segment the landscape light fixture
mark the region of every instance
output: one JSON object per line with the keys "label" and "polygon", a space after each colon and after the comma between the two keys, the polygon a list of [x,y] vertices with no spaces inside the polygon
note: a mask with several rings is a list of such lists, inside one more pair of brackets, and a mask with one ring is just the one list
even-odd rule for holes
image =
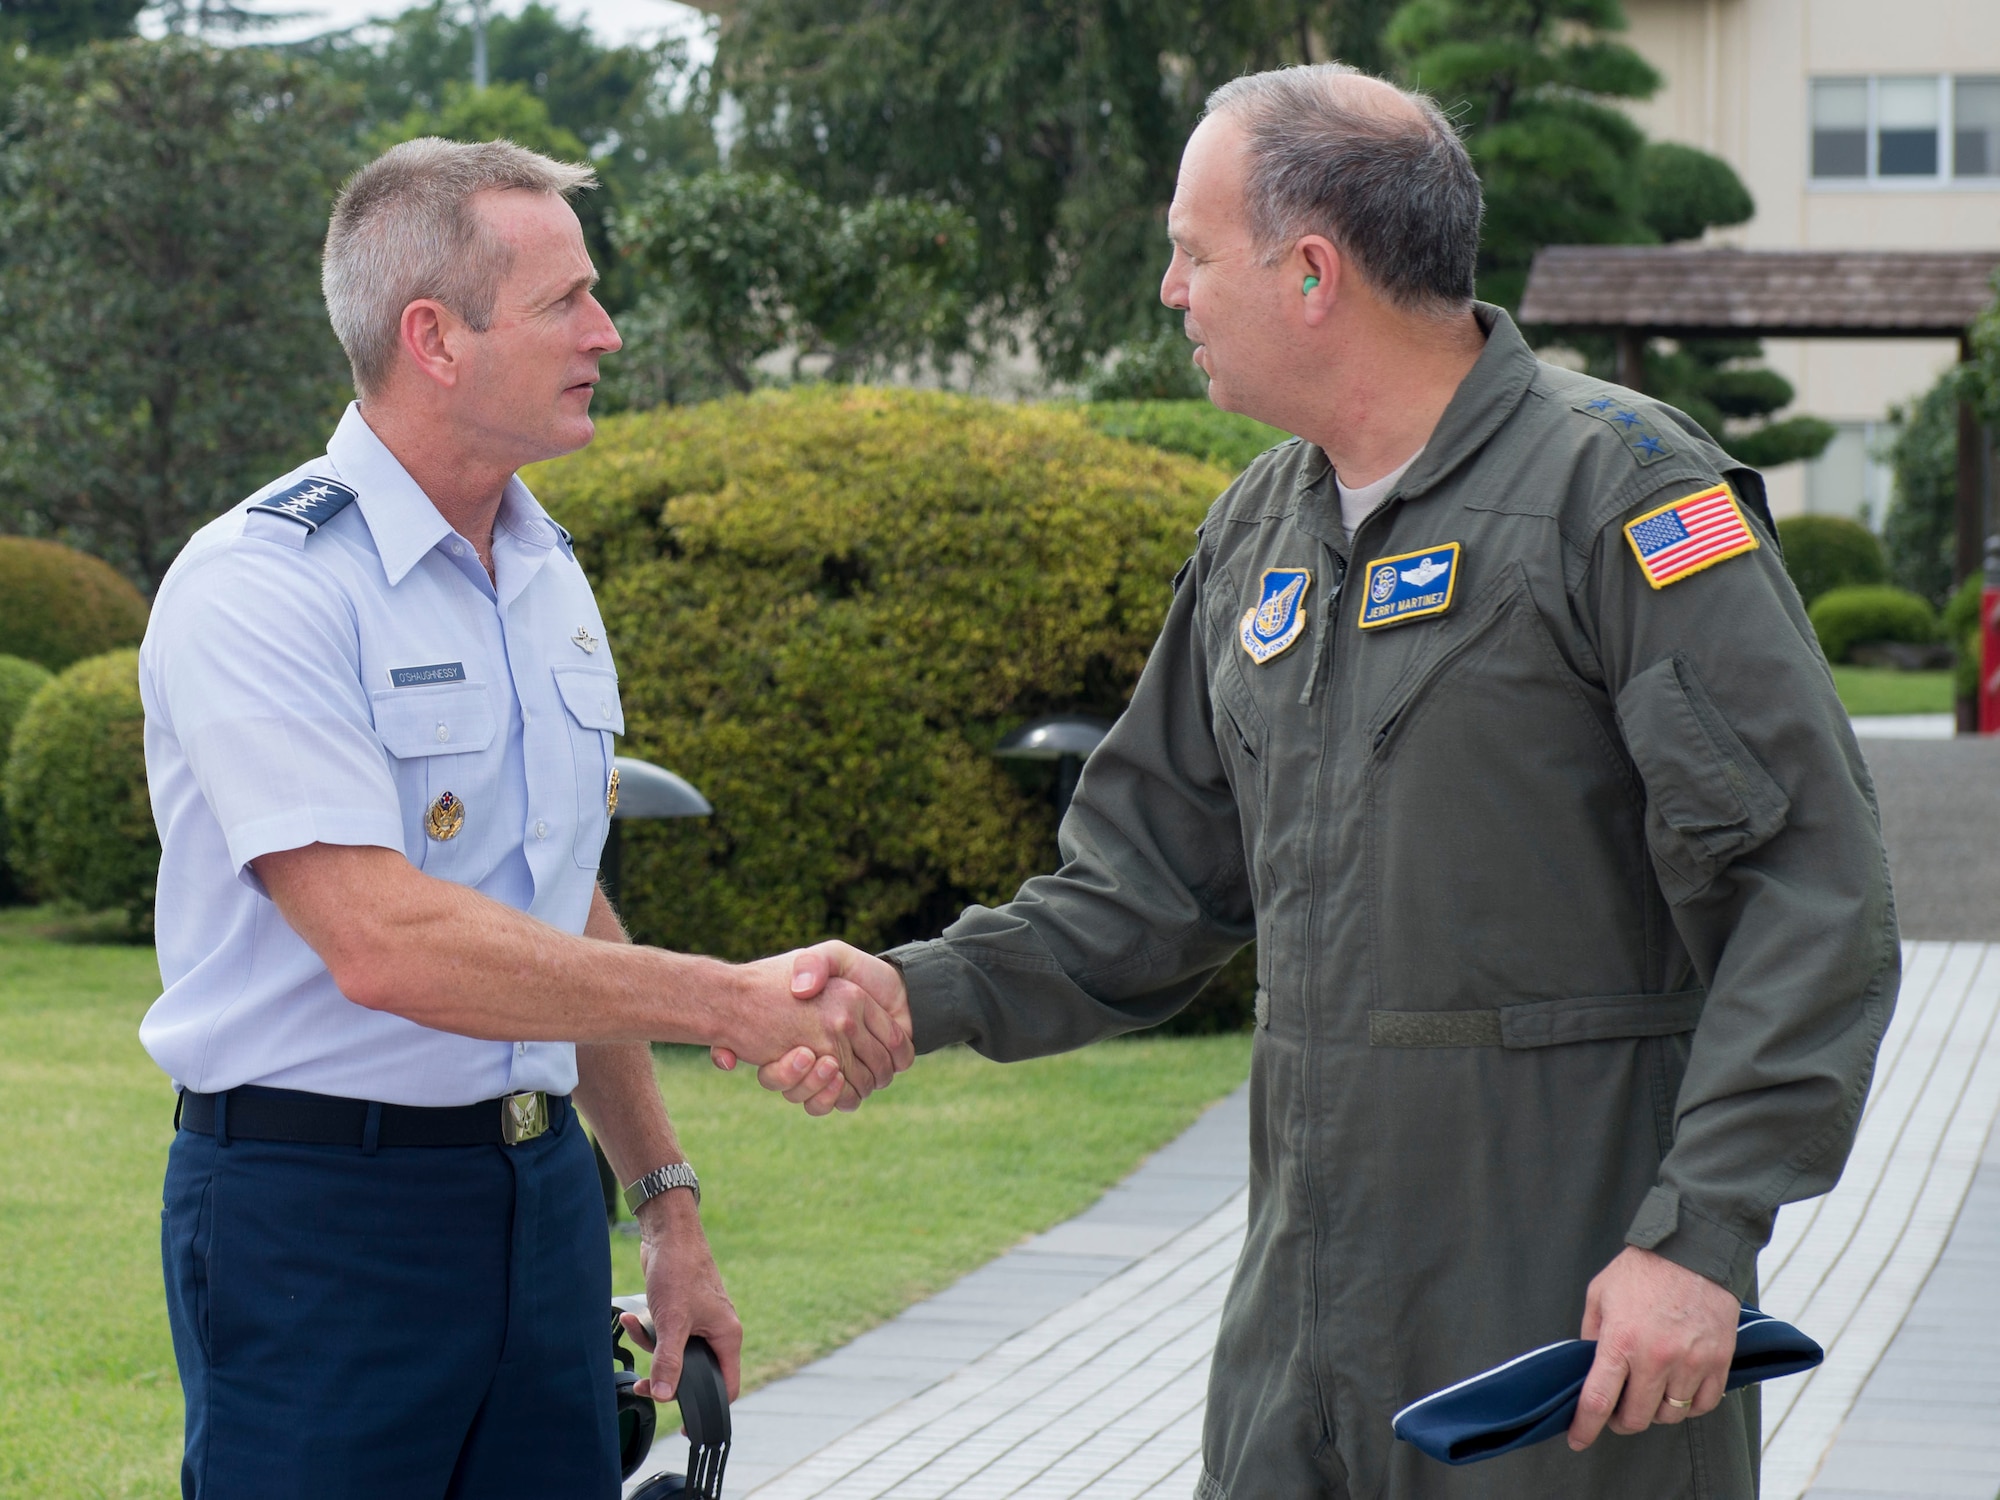
{"label": "landscape light fixture", "polygon": [[1053,762],[1056,766],[1053,794],[1058,822],[1066,813],[1085,762],[1111,728],[1109,721],[1086,715],[1062,715],[1032,721],[1004,737],[993,752],[997,758]]}

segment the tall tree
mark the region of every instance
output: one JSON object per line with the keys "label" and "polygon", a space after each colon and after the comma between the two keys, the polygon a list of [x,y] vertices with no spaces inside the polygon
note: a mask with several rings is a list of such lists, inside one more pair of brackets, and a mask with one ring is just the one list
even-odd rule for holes
{"label": "tall tree", "polygon": [[64,52],[91,41],[131,36],[137,16],[146,6],[148,0],[0,0],[0,43],[25,46],[38,51]]}
{"label": "tall tree", "polygon": [[192,529],[252,489],[317,450],[346,393],[346,369],[318,294],[319,248],[332,195],[355,161],[353,97],[309,65],[258,49],[219,49],[176,40],[92,48],[74,55],[53,84],[23,87],[0,160],[0,382],[0,527],[62,538],[115,562],[150,589]]}
{"label": "tall tree", "polygon": [[974,219],[982,245],[981,293],[1000,330],[1030,329],[1048,366],[1061,376],[1080,373],[1094,354],[1157,331],[1163,320],[1155,294],[1165,258],[1164,218],[1183,146],[1209,88],[1245,70],[1337,56],[1363,66],[1379,65],[1384,0],[1217,0],[1197,7],[1161,0],[1000,0],[971,8],[955,0],[742,0],[721,29],[716,65],[718,81],[743,110],[732,164],[783,172],[829,202],[860,204],[881,193],[923,195],[958,205]]}

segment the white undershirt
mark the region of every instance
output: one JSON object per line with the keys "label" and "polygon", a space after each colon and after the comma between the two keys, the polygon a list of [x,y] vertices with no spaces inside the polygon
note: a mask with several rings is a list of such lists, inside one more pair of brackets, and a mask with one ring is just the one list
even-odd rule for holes
{"label": "white undershirt", "polygon": [[1378,506],[1421,454],[1421,448],[1394,470],[1369,484],[1352,489],[1335,476],[1343,526],[1350,540],[1361,522]]}

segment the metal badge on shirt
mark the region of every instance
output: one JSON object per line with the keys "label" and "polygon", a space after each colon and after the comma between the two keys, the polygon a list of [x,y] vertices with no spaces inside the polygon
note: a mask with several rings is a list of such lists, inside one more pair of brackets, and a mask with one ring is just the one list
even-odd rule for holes
{"label": "metal badge on shirt", "polygon": [[1365,631],[1441,614],[1449,609],[1455,592],[1461,545],[1455,542],[1428,549],[1377,559],[1368,564],[1358,626]]}
{"label": "metal badge on shirt", "polygon": [[1657,590],[1718,563],[1758,548],[1758,541],[1745,523],[1728,484],[1720,483],[1639,516],[1623,529],[1650,587]]}
{"label": "metal badge on shirt", "polygon": [[464,820],[464,804],[455,794],[447,790],[443,792],[430,805],[425,816],[425,831],[432,840],[443,842],[456,837],[462,828]]}
{"label": "metal badge on shirt", "polygon": [[467,681],[462,661],[419,666],[390,668],[392,687],[401,688]]}
{"label": "metal badge on shirt", "polygon": [[1247,610],[1240,623],[1239,640],[1246,653],[1258,664],[1265,664],[1291,647],[1305,631],[1304,599],[1311,583],[1310,569],[1278,567],[1263,572],[1258,601]]}

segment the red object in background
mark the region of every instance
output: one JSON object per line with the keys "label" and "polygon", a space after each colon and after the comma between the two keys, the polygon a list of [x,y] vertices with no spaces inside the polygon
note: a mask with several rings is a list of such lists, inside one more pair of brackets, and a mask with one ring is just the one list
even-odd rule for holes
{"label": "red object in background", "polygon": [[1996,583],[1990,568],[1981,595],[1980,618],[1980,677],[1977,695],[1977,725],[1979,734],[2000,733],[2000,583]]}

